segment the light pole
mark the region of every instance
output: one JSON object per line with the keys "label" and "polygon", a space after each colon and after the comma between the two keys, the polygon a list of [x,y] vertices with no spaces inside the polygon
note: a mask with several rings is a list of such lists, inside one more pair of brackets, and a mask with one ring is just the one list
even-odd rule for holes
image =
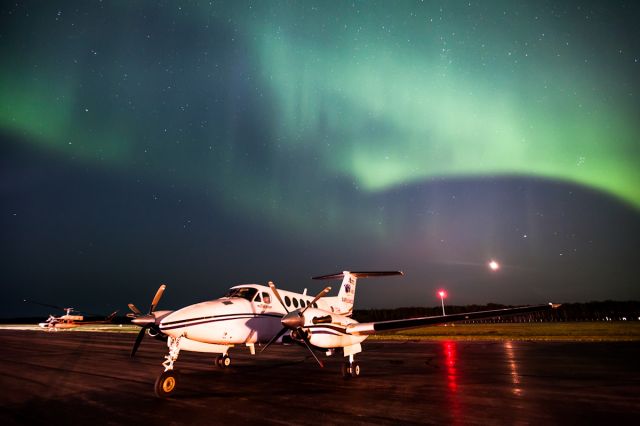
{"label": "light pole", "polygon": [[441,299],[442,309],[443,316],[445,316],[444,299],[446,296],[446,292],[442,290],[440,290],[439,293],[438,293]]}

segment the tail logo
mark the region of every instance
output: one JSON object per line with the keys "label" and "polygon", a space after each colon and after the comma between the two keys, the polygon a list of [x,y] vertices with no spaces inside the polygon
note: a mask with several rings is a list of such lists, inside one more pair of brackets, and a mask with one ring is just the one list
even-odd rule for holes
{"label": "tail logo", "polygon": [[345,292],[347,293],[351,293],[351,285],[348,283],[346,283],[344,287],[345,288]]}

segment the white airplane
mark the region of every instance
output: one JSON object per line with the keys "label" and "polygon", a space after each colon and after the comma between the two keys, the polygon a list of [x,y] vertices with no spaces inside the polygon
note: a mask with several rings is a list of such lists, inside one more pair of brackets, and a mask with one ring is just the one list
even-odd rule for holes
{"label": "white airplane", "polygon": [[362,351],[361,343],[369,336],[378,332],[396,330],[464,320],[538,311],[559,306],[550,304],[468,313],[377,322],[360,323],[350,317],[353,309],[357,278],[404,275],[399,271],[357,272],[344,271],[337,274],[315,277],[313,279],[343,279],[338,295],[334,297],[324,297],[332,289],[328,286],[315,296],[276,289],[271,281],[268,286],[253,284],[240,285],[233,287],[221,298],[188,306],[173,312],[154,311],[164,286],[157,292],[148,315],[142,315],[136,307],[130,308],[139,315],[132,321],[143,327],[134,346],[133,355],[141,340],[146,328],[167,336],[168,354],[162,364],[166,370],[156,379],[155,392],[158,397],[167,397],[175,391],[178,378],[174,365],[181,350],[219,354],[215,363],[220,367],[230,366],[229,349],[237,345],[246,345],[251,353],[255,355],[255,344],[265,344],[263,351],[275,342],[288,341],[306,346],[321,367],[322,363],[315,354],[313,350],[325,352],[327,356],[339,353],[348,358],[342,367],[343,377],[358,377],[361,372],[360,364],[354,360],[354,355]]}

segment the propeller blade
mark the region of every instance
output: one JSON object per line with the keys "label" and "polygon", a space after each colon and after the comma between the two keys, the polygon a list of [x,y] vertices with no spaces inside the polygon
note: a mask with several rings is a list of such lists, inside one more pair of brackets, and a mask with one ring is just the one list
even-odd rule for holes
{"label": "propeller blade", "polygon": [[306,304],[308,305],[301,311],[301,314],[305,314],[303,313],[311,306],[315,303],[316,303],[318,299],[325,296],[332,288],[329,286],[327,287],[325,287],[322,291],[318,293],[310,304]]}
{"label": "propeller blade", "polygon": [[[134,304],[130,303],[128,305],[129,309],[133,312],[133,314],[137,315],[141,315],[142,313]],[[129,314],[126,315],[129,316]]]}
{"label": "propeller blade", "polygon": [[313,351],[309,344],[308,339],[305,333],[301,333],[299,332],[298,334],[301,338],[307,348],[319,365],[323,369],[324,365],[317,357]]}
{"label": "propeller blade", "polygon": [[130,357],[134,357],[143,338],[146,331],[148,327],[146,325],[144,328],[143,326],[137,336],[131,352]]}
{"label": "propeller blade", "polygon": [[153,313],[155,310],[160,299],[161,298],[166,287],[166,285],[162,284],[158,289],[152,301],[151,308],[150,306],[149,314]]}
{"label": "propeller blade", "polygon": [[284,327],[261,349],[260,353],[264,352],[269,346],[280,338],[288,329],[287,327]]}
{"label": "propeller blade", "polygon": [[275,284],[271,281],[269,281],[268,284],[271,289],[283,308],[284,308],[287,313],[289,313],[289,311],[284,303],[277,290]]}

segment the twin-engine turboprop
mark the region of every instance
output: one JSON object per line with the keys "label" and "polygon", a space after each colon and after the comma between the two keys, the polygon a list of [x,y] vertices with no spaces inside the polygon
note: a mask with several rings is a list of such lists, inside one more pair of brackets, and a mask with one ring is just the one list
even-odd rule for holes
{"label": "twin-engine turboprop", "polygon": [[[315,296],[280,290],[270,281],[268,286],[253,284],[235,286],[224,296],[218,299],[191,305],[168,314],[159,320],[158,331],[168,337],[167,343],[169,351],[163,363],[165,370],[156,380],[155,391],[158,396],[166,397],[176,389],[177,375],[174,366],[181,350],[219,354],[215,363],[221,367],[228,367],[231,362],[228,352],[231,347],[245,344],[255,355],[255,344],[264,344],[263,351],[276,342],[281,342],[285,339],[306,346],[319,365],[324,366],[313,351],[322,351],[328,356],[339,353],[348,359],[341,368],[344,377],[358,377],[361,371],[360,364],[354,360],[354,355],[362,351],[361,343],[370,335],[383,331],[397,330],[469,319],[484,318],[538,311],[557,306],[551,304],[431,317],[423,317],[392,321],[360,323],[352,318],[357,278],[402,275],[401,271],[356,272],[344,271],[337,274],[315,277],[314,279],[343,279],[337,296],[325,297],[332,287],[327,287]],[[149,314],[153,314],[159,296],[157,294]],[[149,316],[149,324],[156,324],[156,317]],[[134,349],[140,343],[138,338]]]}

